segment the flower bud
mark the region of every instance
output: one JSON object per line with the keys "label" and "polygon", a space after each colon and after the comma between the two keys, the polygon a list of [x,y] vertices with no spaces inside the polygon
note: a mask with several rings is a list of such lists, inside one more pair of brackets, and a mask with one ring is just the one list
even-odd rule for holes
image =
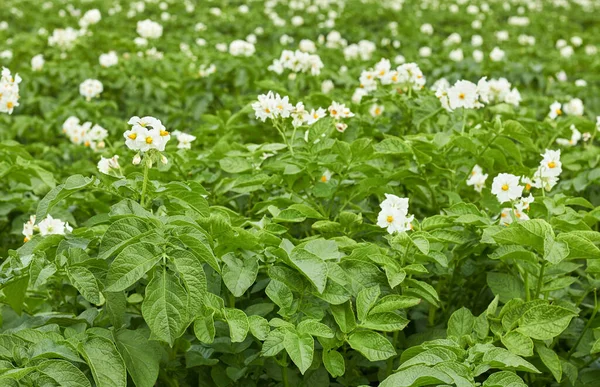
{"label": "flower bud", "polygon": [[141,157],[139,153],[135,155],[132,162],[133,165],[139,165],[141,162]]}

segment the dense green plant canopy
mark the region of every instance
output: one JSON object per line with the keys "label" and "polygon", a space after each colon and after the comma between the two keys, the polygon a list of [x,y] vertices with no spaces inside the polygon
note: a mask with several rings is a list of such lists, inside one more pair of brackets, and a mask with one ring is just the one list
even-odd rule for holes
{"label": "dense green plant canopy", "polygon": [[461,387],[598,386],[600,378],[600,321],[597,289],[600,284],[600,111],[599,86],[600,3],[590,0],[265,0],[34,0],[3,0],[0,9],[0,191],[0,386],[125,387],[184,386],[457,386]]}

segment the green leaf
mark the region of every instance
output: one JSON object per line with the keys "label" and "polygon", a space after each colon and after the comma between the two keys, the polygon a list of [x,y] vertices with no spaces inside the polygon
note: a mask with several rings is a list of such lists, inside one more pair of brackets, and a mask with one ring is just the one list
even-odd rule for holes
{"label": "green leaf", "polygon": [[265,290],[265,292],[269,298],[285,312],[285,310],[291,307],[293,302],[293,295],[290,289],[284,283],[274,279],[271,279]]}
{"label": "green leaf", "polygon": [[434,385],[445,384],[450,384],[454,381],[445,373],[429,367],[421,365],[417,365],[401,370],[387,377],[378,387],[414,387]]}
{"label": "green leaf", "polygon": [[568,259],[600,259],[600,249],[591,241],[578,232],[571,232],[567,233],[562,233],[557,236],[557,241],[567,243],[569,252]]}
{"label": "green leaf", "polygon": [[251,333],[259,340],[264,341],[267,337],[270,332],[270,327],[267,320],[263,317],[257,315],[248,316],[249,328]]}
{"label": "green leaf", "polygon": [[159,268],[155,271],[154,276],[147,286],[145,298],[142,307],[142,313],[143,317],[151,331],[151,339],[156,339],[164,341],[172,345],[176,339],[180,336],[189,323],[187,311],[188,301],[188,295],[178,279],[164,268]]}
{"label": "green leaf", "polygon": [[490,365],[490,367],[505,370],[522,371],[536,373],[541,373],[536,367],[519,356],[514,354],[503,348],[495,348],[485,352],[482,361]]}
{"label": "green leaf", "polygon": [[519,376],[513,372],[507,371],[500,371],[502,372],[497,372],[489,376],[487,380],[483,383],[483,387],[528,387]]}
{"label": "green leaf", "polygon": [[307,279],[316,287],[319,293],[323,293],[327,282],[327,277],[328,269],[325,261],[306,250],[301,248],[294,248],[290,255],[290,260],[296,268],[302,272]]}
{"label": "green leaf", "polygon": [[370,361],[374,361],[385,360],[396,355],[396,351],[389,341],[389,340],[377,333],[370,331],[358,331],[350,335],[347,340],[350,346],[355,350],[359,352]]}
{"label": "green leaf", "polygon": [[510,245],[517,245],[528,246],[533,248],[540,253],[544,253],[544,242],[547,234],[549,233],[553,235],[552,227],[546,221],[539,219],[533,219],[525,221],[512,223],[509,227],[505,227],[491,237],[499,244]]}
{"label": "green leaf", "polygon": [[215,336],[214,316],[214,312],[210,312],[197,316],[194,322],[194,332],[199,341],[206,344],[210,344],[213,343]]}
{"label": "green leaf", "polygon": [[114,254],[117,254],[127,246],[136,242],[145,236],[154,232],[156,226],[147,220],[131,217],[133,218],[125,218],[118,220],[110,225],[103,236],[100,245],[98,256],[101,259],[106,259]]}
{"label": "green leaf", "polygon": [[193,181],[189,181],[185,183],[179,182],[171,182],[166,185],[166,190],[164,191],[167,196],[177,199],[186,204],[189,208],[193,210],[203,217],[207,217],[210,215],[208,201],[201,195],[206,195],[207,193],[205,189],[197,182]]}
{"label": "green leaf", "polygon": [[345,363],[343,355],[338,352],[334,350],[324,350],[322,355],[323,359],[323,363],[325,367],[331,376],[335,378],[338,377],[343,376],[345,372]]}
{"label": "green leaf", "polygon": [[361,327],[369,329],[388,332],[392,332],[402,330],[409,324],[409,320],[400,315],[393,312],[376,313],[370,313],[366,318],[360,325]]}
{"label": "green leaf", "polygon": [[108,271],[106,282],[106,291],[115,292],[124,290],[136,283],[140,279],[161,260],[163,253],[161,249],[150,243],[141,242],[124,248],[111,264]]}
{"label": "green leaf", "polygon": [[292,360],[300,370],[301,374],[305,373],[312,363],[314,352],[314,339],[308,334],[301,334],[291,331],[286,331],[284,339],[284,347]]}
{"label": "green leaf", "polygon": [[67,267],[67,275],[72,284],[81,294],[89,302],[97,305],[101,303],[99,287],[95,277],[87,268],[80,266]]}
{"label": "green leaf", "polygon": [[25,277],[18,278],[12,281],[8,284],[3,287],[2,291],[5,297],[3,301],[10,306],[16,313],[20,315],[22,311],[23,302],[24,302],[29,282],[29,276],[23,276]]}
{"label": "green leaf", "polygon": [[568,245],[564,242],[556,240],[552,234],[548,233],[545,238],[544,243],[544,253],[543,258],[554,265],[558,264],[568,257],[570,252]]}
{"label": "green leaf", "polygon": [[374,145],[376,152],[382,154],[395,155],[410,154],[411,150],[410,146],[405,143],[404,141],[397,137],[389,136],[382,141]]}
{"label": "green leaf", "polygon": [[418,305],[421,301],[421,299],[416,297],[396,295],[389,295],[380,299],[372,308],[369,313],[373,314],[396,311],[396,310],[409,308]]}
{"label": "green leaf", "polygon": [[225,308],[224,311],[225,318],[229,326],[230,332],[231,342],[240,342],[244,341],[246,337],[249,330],[249,325],[248,318],[244,312],[238,309],[229,308]]}
{"label": "green leaf", "polygon": [[557,336],[565,330],[569,324],[572,318],[578,315],[570,310],[554,305],[540,305],[529,309],[519,318],[518,322],[519,326],[516,330],[534,339],[543,340],[551,339]]}
{"label": "green leaf", "polygon": [[171,252],[170,255],[174,263],[175,268],[180,275],[182,279],[188,295],[189,295],[188,314],[195,317],[199,311],[207,293],[207,282],[202,263],[190,252],[184,250],[176,249]]}
{"label": "green leaf", "polygon": [[331,305],[330,307],[334,318],[336,322],[340,328],[344,333],[348,333],[355,329],[356,325],[356,322],[354,314],[351,303],[349,301],[339,305]]}
{"label": "green leaf", "polygon": [[551,349],[548,348],[542,344],[536,344],[536,351],[544,364],[550,371],[554,377],[557,382],[560,383],[562,379],[563,370],[559,356]]}
{"label": "green leaf", "polygon": [[39,221],[43,220],[52,208],[59,202],[76,192],[84,189],[91,185],[94,181],[94,177],[86,178],[78,174],[68,177],[64,184],[59,185],[54,188],[39,202],[36,214],[36,219]]}
{"label": "green leaf", "polygon": [[514,298],[524,298],[525,290],[524,284],[518,279],[511,275],[504,273],[489,272],[487,275],[487,284],[495,295],[499,297],[500,301],[505,303]]}
{"label": "green leaf", "polygon": [[334,338],[334,333],[331,328],[315,319],[306,319],[299,323],[297,327],[298,334],[310,334],[311,336],[315,336],[329,338]]}
{"label": "green leaf", "polygon": [[448,323],[447,335],[450,337],[451,336],[458,338],[472,334],[475,319],[470,310],[464,307],[454,312],[451,316]]}
{"label": "green leaf", "polygon": [[222,277],[224,282],[227,287],[235,297],[241,297],[251,285],[252,286],[256,279],[258,271],[258,262],[256,257],[244,257],[244,259],[238,259],[232,254],[226,254],[221,258],[225,264],[222,269]]}
{"label": "green leaf", "polygon": [[56,382],[59,387],[91,387],[90,381],[86,377],[81,370],[69,362],[62,360],[48,360],[37,364],[37,371],[42,373]]}
{"label": "green leaf", "polygon": [[104,387],[127,387],[127,382],[126,369],[123,359],[111,341],[102,337],[92,337],[81,343],[78,349],[90,367],[96,385]]}
{"label": "green leaf", "polygon": [[124,361],[128,372],[137,387],[150,387],[154,386],[158,377],[159,369],[159,363],[161,359],[161,347],[155,342],[149,341],[146,336],[139,330],[121,330],[113,333],[116,346]]}
{"label": "green leaf", "polygon": [[219,160],[219,165],[224,171],[232,174],[241,173],[252,169],[252,165],[245,158],[239,157],[230,157]]}
{"label": "green leaf", "polygon": [[380,294],[380,290],[379,286],[373,286],[373,287],[362,289],[358,294],[356,300],[358,320],[364,321],[370,310],[375,304]]}
{"label": "green leaf", "polygon": [[176,237],[184,245],[199,259],[207,263],[216,271],[220,273],[221,269],[219,264],[213,252],[207,244],[203,242],[201,238],[203,234],[196,230],[193,231],[188,229],[185,234],[181,234]]}
{"label": "green leaf", "polygon": [[527,357],[533,356],[533,341],[527,336],[517,331],[511,331],[502,337],[501,340],[505,347],[511,352],[516,355]]}
{"label": "green leaf", "polygon": [[274,356],[278,354],[285,347],[284,343],[285,335],[286,330],[282,328],[277,328],[279,329],[272,330],[268,335],[266,339],[263,343],[262,350],[262,355],[266,357]]}

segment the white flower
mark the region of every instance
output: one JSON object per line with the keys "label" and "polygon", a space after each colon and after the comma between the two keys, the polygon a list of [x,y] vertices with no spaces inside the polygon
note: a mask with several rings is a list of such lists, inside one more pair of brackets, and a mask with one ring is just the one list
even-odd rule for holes
{"label": "white flower", "polygon": [[241,40],[235,40],[230,43],[229,48],[229,53],[233,56],[243,56],[248,57],[254,55],[255,51],[255,45],[247,41]]}
{"label": "white flower", "polygon": [[578,116],[582,116],[584,112],[584,106],[582,100],[578,98],[573,98],[575,99],[571,99],[568,103],[564,104],[563,108],[565,113],[569,115]]}
{"label": "white flower", "polygon": [[494,47],[490,54],[490,59],[494,62],[498,62],[503,60],[505,56],[505,52],[499,48],[498,47]]}
{"label": "white flower", "polygon": [[380,208],[384,209],[390,207],[398,210],[405,214],[408,212],[409,206],[409,198],[402,198],[395,195],[386,193],[385,195],[386,199],[380,203]]}
{"label": "white flower", "polygon": [[560,145],[565,146],[576,146],[580,139],[581,141],[582,136],[581,132],[573,125],[570,127],[572,134],[570,139],[559,138],[555,141]]}
{"label": "white flower", "polygon": [[561,152],[560,150],[550,150],[546,149],[545,153],[541,155],[543,159],[540,163],[540,167],[544,169],[544,176],[559,176],[562,171],[562,164],[560,160]]}
{"label": "white flower", "polygon": [[343,133],[347,129],[348,125],[342,122],[336,122],[335,127],[338,132]]}
{"label": "white flower", "polygon": [[332,80],[328,79],[326,80],[324,80],[321,85],[321,90],[323,94],[327,94],[333,90],[335,86]]}
{"label": "white flower", "polygon": [[102,67],[111,67],[118,64],[118,57],[116,53],[117,52],[111,51],[105,54],[101,54],[99,58],[99,62]]}
{"label": "white flower", "polygon": [[283,97],[283,98],[278,95],[277,93],[274,101],[274,105],[276,110],[276,114],[284,118],[290,117],[291,114],[294,108],[294,106],[290,103],[289,102],[289,97],[287,96]]}
{"label": "white flower", "polygon": [[325,170],[320,178],[320,181],[324,183],[326,183],[330,181],[332,174],[329,170]]}
{"label": "white flower", "polygon": [[16,74],[12,77],[10,70],[3,68],[1,73],[0,82],[0,113],[5,113],[12,114],[14,108],[20,105],[18,101],[20,97],[19,92],[19,84],[22,80],[20,76]]}
{"label": "white flower", "polygon": [[520,197],[523,191],[523,186],[519,185],[520,178],[514,175],[505,173],[501,173],[494,178],[491,191],[497,198],[500,203],[502,203],[514,200]]}
{"label": "white flower", "polygon": [[118,155],[115,155],[111,158],[107,158],[101,157],[101,159],[97,165],[99,172],[109,175],[113,175],[118,174],[117,170],[120,170],[120,166],[118,161],[119,157]]}
{"label": "white flower", "polygon": [[178,143],[177,148],[180,149],[191,149],[191,143],[196,140],[196,137],[192,135],[186,133],[179,132],[176,136]]}
{"label": "white flower", "polygon": [[333,101],[331,105],[328,109],[330,116],[337,120],[343,118],[349,118],[354,116],[354,114],[348,109],[350,108],[345,107],[345,104],[341,104],[335,101]]}
{"label": "white flower", "polygon": [[80,27],[84,28],[84,29],[91,25],[97,24],[101,19],[101,14],[99,10],[97,9],[92,9],[87,11],[79,21],[79,23]]}
{"label": "white flower", "polygon": [[376,117],[380,116],[383,112],[384,110],[384,106],[382,105],[374,104],[370,107],[369,112],[372,115],[370,116]]}
{"label": "white flower", "polygon": [[326,110],[322,108],[318,108],[317,110],[313,109],[311,111],[308,116],[307,120],[307,124],[310,125],[314,124],[316,122],[320,119],[326,116]]}
{"label": "white flower", "polygon": [[401,198],[395,195],[389,194],[385,194],[386,198],[380,205],[381,210],[378,215],[377,224],[379,227],[387,229],[388,233],[403,232],[411,229],[411,223],[415,216],[408,216],[408,210],[409,204],[407,198]]}
{"label": "white flower", "polygon": [[35,228],[36,215],[31,215],[29,220],[23,225],[23,229],[22,233],[24,236],[24,242],[28,242],[33,236],[33,235]]}
{"label": "white flower", "polygon": [[275,101],[275,97],[272,91],[269,91],[266,95],[264,94],[258,96],[258,101],[252,104],[252,108],[254,109],[256,118],[262,120],[260,121],[265,122],[267,118],[275,118],[276,114]]}
{"label": "white flower", "polygon": [[147,39],[156,39],[161,37],[163,32],[163,27],[158,23],[148,19],[142,21],[138,21],[136,31],[142,38]]}
{"label": "white flower", "polygon": [[42,54],[38,54],[33,57],[31,61],[31,66],[33,71],[40,71],[43,69],[45,62],[44,58]]}
{"label": "white flower", "polygon": [[69,225],[59,219],[54,219],[49,213],[46,218],[40,222],[38,226],[41,236],[53,235],[57,234],[58,235],[64,235],[66,231],[72,231]]}
{"label": "white flower", "polygon": [[80,32],[70,27],[65,28],[67,29],[55,29],[52,34],[48,39],[48,44],[51,46],[55,46],[59,47],[62,51],[66,51],[71,50],[74,46],[77,40],[81,34]]}
{"label": "white flower", "polygon": [[476,108],[479,96],[477,92],[477,85],[469,81],[464,80],[460,80],[455,83],[448,91],[447,93],[449,101],[449,105],[452,110],[459,108],[466,108],[471,109]]}
{"label": "white flower", "polygon": [[560,103],[556,101],[550,105],[550,111],[548,115],[549,118],[551,119],[555,119],[559,116],[563,114],[562,107],[561,103]]}
{"label": "white flower", "polygon": [[103,91],[103,84],[99,80],[93,79],[87,79],[79,85],[80,94],[88,101],[100,95]]}
{"label": "white flower", "polygon": [[133,125],[131,129],[124,132],[124,138],[129,149],[138,150],[144,152],[152,149],[156,149],[160,151],[164,151],[166,145],[170,138],[170,134],[166,129],[160,120],[149,116],[143,117],[133,116],[128,122],[129,125]]}
{"label": "white flower", "polygon": [[452,50],[449,54],[449,59],[455,62],[459,62],[463,60],[464,59],[464,55],[462,49],[460,48],[456,48],[458,49]]}
{"label": "white flower", "polygon": [[485,185],[486,179],[487,181],[488,174],[484,174],[480,166],[475,165],[468,178],[466,184],[469,186],[473,186],[477,192],[481,192]]}
{"label": "white flower", "polygon": [[473,54],[473,58],[476,63],[480,63],[483,61],[484,57],[484,53],[480,50],[474,50],[472,56]]}
{"label": "white flower", "polygon": [[139,165],[141,162],[141,157],[140,153],[137,153],[134,157],[132,161],[132,164],[135,165]]}

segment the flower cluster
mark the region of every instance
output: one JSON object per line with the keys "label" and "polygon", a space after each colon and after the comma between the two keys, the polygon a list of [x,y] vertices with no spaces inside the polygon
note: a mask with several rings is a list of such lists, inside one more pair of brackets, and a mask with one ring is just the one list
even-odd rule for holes
{"label": "flower cluster", "polygon": [[564,105],[557,101],[553,102],[550,106],[550,111],[548,117],[553,120],[560,116],[564,114],[576,116],[582,116],[584,112],[584,106],[582,100],[578,98],[574,98],[568,102],[564,104]]}
{"label": "flower cluster", "polygon": [[571,125],[570,128],[572,133],[571,134],[571,138],[569,139],[561,138],[557,138],[556,143],[562,146],[574,146],[582,139],[582,135],[580,131],[574,126],[576,125]]}
{"label": "flower cluster", "polygon": [[40,71],[43,69],[45,62],[44,58],[42,54],[39,54],[32,57],[31,62],[31,66],[33,71]]}
{"label": "flower cluster", "polygon": [[92,126],[91,122],[80,123],[79,117],[71,116],[63,123],[63,132],[68,136],[72,143],[89,147],[93,150],[102,149],[106,146],[104,141],[108,135],[107,130],[97,124]]}
{"label": "flower cluster", "polygon": [[477,192],[481,192],[484,187],[485,187],[485,183],[488,177],[488,174],[484,174],[482,169],[479,165],[475,165],[472,170],[466,182],[467,186],[473,186]]}
{"label": "flower cluster", "polygon": [[447,82],[439,82],[435,95],[440,101],[444,109],[451,112],[458,108],[469,109],[477,109],[483,107],[485,103],[489,102],[490,89],[489,84],[484,77],[476,84],[466,80],[458,80],[451,88]]}
{"label": "flower cluster", "polygon": [[136,31],[141,38],[148,39],[157,39],[161,37],[163,32],[163,27],[158,23],[148,19],[142,21],[138,21]]}
{"label": "flower cluster", "polygon": [[87,79],[81,83],[79,89],[82,96],[86,98],[87,102],[94,98],[100,95],[103,91],[103,84],[99,80],[93,79]]}
{"label": "flower cluster", "polygon": [[65,235],[66,232],[72,232],[72,227],[67,223],[69,222],[64,222],[59,219],[54,219],[49,213],[46,218],[37,225],[35,225],[36,219],[35,215],[30,216],[29,221],[23,225],[23,229],[22,233],[24,236],[24,242],[28,242],[33,236],[34,232],[38,231],[41,236],[54,235]]}
{"label": "flower cluster", "polygon": [[0,112],[5,113],[12,114],[14,108],[19,105],[18,101],[20,97],[19,92],[19,84],[21,80],[20,76],[17,74],[13,77],[9,69],[3,68],[1,73],[0,82]]}
{"label": "flower cluster", "polygon": [[205,65],[204,64],[200,66],[199,69],[198,73],[201,78],[207,77],[213,74],[217,71],[215,64]]}
{"label": "flower cluster", "polygon": [[196,140],[196,137],[187,133],[182,132],[178,130],[172,132],[172,135],[176,137],[178,141],[177,149],[191,149],[191,143]]}
{"label": "flower cluster", "polygon": [[282,74],[286,69],[296,73],[311,73],[311,75],[319,75],[324,65],[319,56],[315,54],[311,54],[298,50],[294,51],[284,50],[279,59],[275,59],[268,69],[277,73],[278,74]]}
{"label": "flower cluster", "polygon": [[393,69],[389,60],[384,58],[377,63],[374,68],[362,71],[359,79],[360,83],[360,87],[356,89],[352,98],[353,102],[358,103],[361,101],[362,97],[367,95],[378,88],[378,80],[381,85],[395,85],[402,91],[406,92],[410,90],[418,91],[424,87],[426,80],[418,65],[414,63],[405,63],[400,65],[395,69]]}
{"label": "flower cluster", "polygon": [[364,61],[370,60],[374,51],[376,50],[376,46],[373,42],[366,40],[362,40],[355,44],[351,44],[344,48],[343,51],[344,57],[346,61],[354,60],[359,58]]}
{"label": "flower cluster", "polygon": [[71,50],[74,46],[77,40],[81,36],[81,32],[70,27],[65,28],[67,29],[55,29],[52,34],[48,39],[48,44],[51,46],[56,46],[63,51]]}
{"label": "flower cluster", "polygon": [[233,56],[242,56],[249,57],[255,54],[255,48],[254,44],[247,41],[241,40],[235,40],[230,43],[229,48],[229,53]]}
{"label": "flower cluster", "polygon": [[491,79],[487,81],[489,89],[489,93],[488,95],[490,103],[505,103],[513,105],[518,107],[521,101],[521,96],[519,92],[516,88],[512,88],[511,84],[508,80],[504,78],[498,79]]}
{"label": "flower cluster", "polygon": [[529,204],[535,200],[531,194],[527,197],[522,196],[525,187],[519,184],[521,179],[517,176],[505,173],[502,173],[494,178],[492,185],[492,192],[497,198],[500,203],[511,202],[513,207],[509,208],[504,208],[500,215],[500,224],[507,225],[513,222],[514,219],[521,220],[529,220],[528,216],[524,211],[529,209]]}
{"label": "flower cluster", "polygon": [[382,228],[386,228],[388,233],[391,234],[398,232],[408,231],[412,229],[411,223],[414,219],[414,215],[408,215],[409,202],[408,198],[401,198],[395,195],[389,194],[385,194],[386,198],[380,205],[381,210],[378,215],[377,221],[377,225]]}
{"label": "flower cluster", "polygon": [[144,152],[154,149],[160,151],[164,151],[166,145],[170,138],[170,134],[160,120],[149,116],[143,117],[133,116],[128,122],[129,125],[133,125],[131,129],[124,132],[124,136],[128,149]]}
{"label": "flower cluster", "polygon": [[101,54],[99,58],[99,62],[101,66],[106,68],[114,66],[118,64],[118,56],[115,51],[110,51],[110,52],[103,54]]}
{"label": "flower cluster", "polygon": [[271,90],[266,94],[258,95],[258,101],[252,104],[252,108],[254,109],[256,118],[264,122],[268,119],[275,119],[279,117],[286,118],[292,117],[292,123],[295,128],[303,125],[311,125],[321,118],[325,116],[325,110],[320,108],[307,111],[302,102],[298,102],[295,106],[290,103],[288,96],[281,97],[279,94],[274,94]]}
{"label": "flower cluster", "polygon": [[91,9],[86,12],[79,21],[79,24],[82,29],[86,29],[88,26],[96,24],[101,20],[101,14],[99,10],[97,9]]}
{"label": "flower cluster", "polygon": [[533,187],[538,189],[542,188],[549,192],[559,181],[559,176],[562,172],[562,164],[560,160],[561,153],[560,150],[547,150],[542,156],[542,159],[532,179],[529,179],[523,176],[522,181],[526,184],[526,188]]}

